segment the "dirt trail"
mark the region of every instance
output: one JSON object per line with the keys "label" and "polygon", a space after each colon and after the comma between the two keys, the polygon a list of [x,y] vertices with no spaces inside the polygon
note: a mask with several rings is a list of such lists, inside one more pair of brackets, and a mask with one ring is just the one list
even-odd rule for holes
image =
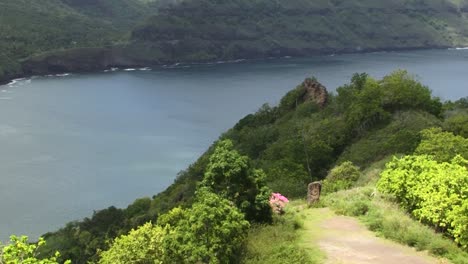
{"label": "dirt trail", "polygon": [[423,252],[418,252],[411,248],[382,239],[377,237],[354,218],[336,215],[328,209],[315,209],[305,210],[305,219],[304,232],[302,241],[304,245],[310,248],[318,246],[326,255],[325,264],[340,264],[342,263],[351,264],[428,264],[447,263],[429,256]]}

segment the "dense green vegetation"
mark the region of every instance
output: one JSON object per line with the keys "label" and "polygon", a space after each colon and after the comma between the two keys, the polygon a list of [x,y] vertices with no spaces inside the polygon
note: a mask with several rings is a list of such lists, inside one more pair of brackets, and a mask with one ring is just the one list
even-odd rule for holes
{"label": "dense green vegetation", "polygon": [[46,0],[38,1],[16,0],[1,0],[0,8],[0,81],[6,76],[12,76],[22,74],[21,61],[28,57],[50,51],[87,47],[102,47],[124,42],[128,39],[127,32],[146,16],[154,13],[158,5],[152,1],[136,0],[88,0],[84,1],[68,0]]}
{"label": "dense green vegetation", "polygon": [[250,164],[250,159],[246,156],[241,156],[237,151],[233,150],[233,144],[229,139],[218,143],[217,147],[210,158],[210,163],[206,170],[205,176],[200,185],[223,197],[230,200],[244,213],[247,220],[259,222],[271,222],[271,209],[268,202],[271,191],[266,185],[264,172],[261,170],[254,170]]}
{"label": "dense green vegetation", "polygon": [[102,253],[99,262],[103,264],[110,263],[208,263],[231,263],[235,261],[245,239],[249,223],[245,220],[243,214],[227,200],[203,188],[197,192],[197,200],[190,209],[176,208],[159,218],[158,225],[146,224],[124,236],[117,238],[109,250]]}
{"label": "dense green vegetation", "polygon": [[[56,246],[64,251],[64,258],[71,258],[76,263],[85,263],[89,260],[98,261],[102,263],[126,263],[131,260],[135,263],[146,263],[145,260],[151,259],[165,263],[226,263],[234,261],[242,247],[250,223],[269,223],[272,219],[272,213],[268,202],[271,191],[265,184],[263,171],[252,169],[250,158],[241,155],[234,149],[231,141],[227,140],[218,142],[212,154],[201,182],[193,185],[197,192],[191,192],[191,203],[184,203],[182,207],[175,207],[175,203],[166,209],[175,208],[164,214],[158,215],[157,219],[150,211],[157,210],[150,205],[156,200],[140,199],[123,211],[112,207],[96,213],[93,217],[82,222],[70,223],[56,234],[46,234],[46,239],[50,242],[50,246],[41,252],[45,255],[50,255]],[[122,235],[109,250],[99,255],[100,249],[107,249],[109,245],[107,239],[116,237]],[[148,224],[138,227],[151,219],[156,222],[155,226]],[[124,235],[130,227],[136,228],[128,235]]]}
{"label": "dense green vegetation", "polygon": [[393,194],[402,207],[409,211],[417,219],[451,235],[462,247],[468,247],[468,171],[466,166],[468,161],[459,154],[467,154],[468,148],[468,140],[437,129],[422,131],[424,138],[416,150],[416,156],[409,156],[389,162],[378,184],[378,188],[383,192]]}
{"label": "dense green vegetation", "polygon": [[68,48],[85,46],[102,45],[107,42],[116,31],[112,26],[96,19],[84,16],[57,0],[32,1],[1,0],[0,6],[0,80],[5,75],[21,74],[21,68],[19,59],[25,58],[31,55],[42,52],[62,48]]}
{"label": "dense green vegetation", "polygon": [[[0,8],[0,81],[24,74],[40,74],[65,71],[89,71],[114,66],[127,66],[185,62],[310,55],[320,53],[355,52],[374,50],[461,46],[468,46],[468,2],[464,0],[379,1],[359,0],[282,0],[278,1],[260,0],[253,1],[243,0],[92,0],[46,0],[33,2],[24,0],[1,0]],[[91,47],[97,49],[82,49]]]}
{"label": "dense green vegetation", "polygon": [[[378,81],[365,74],[356,74],[349,83],[328,96],[327,104],[320,106],[315,97],[308,97],[306,84],[301,84],[286,95],[276,107],[264,105],[256,113],[246,116],[228,131],[193,164],[186,170],[180,173],[174,183],[165,191],[151,198],[139,199],[125,209],[110,208],[96,212],[93,216],[82,221],[69,223],[59,231],[44,235],[48,243],[41,252],[47,256],[59,250],[65,259],[71,259],[76,263],[84,263],[89,260],[99,260],[99,251],[110,249],[108,242],[150,221],[158,224],[166,213],[177,207],[181,210],[193,210],[193,205],[199,203],[196,193],[197,188],[207,188],[223,199],[229,200],[251,222],[269,222],[267,202],[270,191],[279,192],[291,198],[305,198],[307,183],[328,178],[326,182],[335,183],[328,192],[356,185],[374,184],[380,172],[360,173],[370,169],[370,165],[392,155],[410,155],[425,148],[434,133],[442,137],[451,134],[456,143],[462,136],[454,137],[451,132],[459,133],[459,127],[465,127],[466,123],[458,122],[456,126],[450,125],[453,116],[463,116],[467,108],[466,99],[442,104],[439,99],[431,96],[430,90],[405,71],[397,71]],[[252,232],[271,230],[269,225]],[[364,204],[364,209],[357,207],[355,212],[368,211]],[[332,167],[342,164],[337,168],[328,173]],[[134,238],[124,239],[131,244]],[[434,149],[430,151],[445,151],[442,149]],[[184,248],[177,252],[187,252]]]}
{"label": "dense green vegetation", "polygon": [[272,213],[268,203],[270,191],[266,188],[259,175],[260,171],[249,171],[249,159],[240,155],[233,149],[231,141],[221,141],[217,145],[209,164],[202,183],[197,189],[193,205],[188,210],[178,207],[159,217],[157,225],[153,227],[150,223],[131,231],[129,235],[125,235],[117,238],[109,250],[102,253],[100,263],[228,263],[239,262],[239,256],[250,224],[246,219],[254,221],[270,221]]}
{"label": "dense green vegetation", "polygon": [[[27,236],[18,237],[13,235],[10,238],[10,243],[4,246],[0,244],[0,263],[5,264],[15,264],[19,263],[24,264],[58,264],[58,258],[60,257],[60,253],[56,252],[53,257],[45,258],[44,257],[40,258],[38,256],[38,249],[42,246],[46,244],[45,240],[42,238],[35,244],[30,243]],[[67,260],[62,263],[67,264],[71,264],[71,260]]]}
{"label": "dense green vegetation", "polygon": [[[394,157],[390,160],[387,158],[366,169],[361,175],[361,179],[346,187],[364,186],[327,195],[321,203],[334,209],[337,213],[360,217],[370,229],[385,237],[408,245],[420,250],[428,250],[431,254],[449,259],[453,263],[468,263],[467,243],[468,229],[467,206],[468,188],[468,176],[466,156],[468,139],[455,135],[440,128],[429,128],[420,132],[421,140],[414,153],[403,157]],[[335,170],[343,170],[341,165],[330,171],[329,177],[333,178]],[[462,105],[465,99],[461,99],[457,104]],[[334,187],[334,182],[329,183],[325,180],[324,184],[330,184]]]}
{"label": "dense green vegetation", "polygon": [[124,235],[115,239],[112,248],[102,253],[101,258],[99,262],[103,264],[107,263],[111,264],[116,263],[162,263],[162,259],[164,255],[163,240],[166,230],[160,226],[154,226],[150,221],[137,229],[131,230],[128,235]]}
{"label": "dense green vegetation", "polygon": [[453,1],[436,1],[432,0],[416,1],[368,1],[364,0],[342,1],[323,0],[319,1],[296,0],[282,1],[259,0],[255,1],[241,0],[232,1],[198,0],[186,0],[180,4],[161,9],[157,16],[152,16],[146,24],[137,27],[132,33],[132,40],[156,45],[164,51],[164,58],[183,61],[263,57],[311,54],[321,52],[349,52],[366,50],[448,46],[465,44],[468,25],[463,8]]}
{"label": "dense green vegetation", "polygon": [[[112,207],[95,212],[92,217],[70,223],[56,232],[44,234],[48,244],[28,245],[25,238],[14,238],[11,244],[2,249],[1,261],[29,258],[36,264],[36,250],[47,264],[72,259],[74,263],[98,262],[103,263],[180,263],[184,261],[209,263],[281,261],[287,256],[296,262],[309,263],[308,255],[295,246],[296,230],[301,225],[294,216],[272,217],[268,199],[272,190],[293,198],[304,198],[308,182],[325,179],[324,191],[330,194],[325,203],[339,212],[362,217],[369,227],[387,237],[450,259],[455,263],[468,263],[466,254],[441,234],[435,234],[431,227],[451,237],[463,248],[468,244],[467,163],[468,155],[468,99],[444,103],[432,96],[430,90],[405,71],[397,71],[379,80],[362,73],[354,75],[350,83],[341,87],[324,102],[309,96],[308,86],[303,83],[284,96],[278,106],[263,105],[258,111],[243,118],[190,167],[181,173],[167,190],[151,198],[140,198],[124,209]],[[244,0],[44,0],[40,1],[0,0],[0,81],[25,74],[72,70],[92,70],[110,66],[290,56],[373,50],[455,46],[468,44],[468,2],[464,0],[379,1],[309,0],[250,1]],[[380,176],[370,165],[396,154],[400,157],[389,162],[377,189],[390,195],[376,195],[373,187]],[[271,247],[258,245],[261,238],[276,243]],[[406,210],[418,223],[398,209],[396,203]],[[344,191],[356,185],[367,187]]]}
{"label": "dense green vegetation", "polygon": [[[437,98],[431,98],[429,90],[416,81],[405,71],[398,71],[378,81],[366,75],[355,75],[351,83],[338,89],[336,95],[330,97],[328,106],[321,111],[312,100],[291,108],[297,94],[302,94],[301,90],[305,89],[302,84],[283,98],[278,106],[273,108],[263,107],[258,112],[243,119],[231,130],[226,133],[224,137],[232,138],[240,150],[256,160],[259,167],[266,171],[268,183],[272,189],[277,190],[289,197],[303,197],[305,193],[304,187],[310,181],[323,179],[332,165],[344,158],[360,166],[365,166],[389,154],[396,153],[412,153],[419,142],[419,130],[439,124],[440,120],[436,117],[441,115],[442,105]],[[407,95],[409,99],[401,100],[395,96],[406,91],[411,90]]]}
{"label": "dense green vegetation", "polygon": [[356,166],[351,162],[347,161],[332,169],[329,173],[326,178],[323,182],[323,186],[322,193],[326,194],[327,193],[331,193],[350,188],[355,185],[355,184],[361,176],[360,168]]}
{"label": "dense green vegetation", "polygon": [[414,154],[421,155],[431,155],[433,159],[439,162],[450,162],[458,155],[465,159],[468,159],[468,139],[460,136],[456,136],[450,132],[445,132],[440,128],[434,128],[421,131],[422,140],[418,147],[417,147]]}
{"label": "dense green vegetation", "polygon": [[60,48],[65,48],[100,45],[104,44],[116,30],[111,23],[106,23],[98,18],[94,18],[86,16],[74,9],[58,0],[47,0],[39,2],[2,0],[0,4],[0,30],[2,33],[0,39],[0,46],[3,54],[13,59],[24,58],[32,54]]}

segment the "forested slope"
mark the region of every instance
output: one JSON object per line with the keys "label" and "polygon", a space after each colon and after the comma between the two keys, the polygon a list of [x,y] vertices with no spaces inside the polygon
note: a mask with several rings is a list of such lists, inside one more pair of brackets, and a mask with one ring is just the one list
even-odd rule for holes
{"label": "forested slope", "polygon": [[85,1],[63,0],[43,0],[39,1],[17,0],[0,0],[0,80],[6,75],[22,74],[21,60],[33,55],[40,54],[44,52],[65,49],[84,47],[101,47],[114,44],[125,39],[125,33],[144,17],[150,14],[152,9],[145,3],[138,0],[99,0]]}
{"label": "forested slope", "polygon": [[383,1],[355,0],[351,1],[329,0],[314,1],[302,0],[276,1],[265,0],[249,1],[245,0],[225,1],[203,0],[186,0],[180,4],[161,9],[157,16],[153,16],[145,25],[137,27],[132,34],[134,41],[152,43],[160,43],[166,57],[176,60],[202,60],[248,58],[257,57],[307,55],[318,53],[353,52],[381,49],[392,49],[454,46],[467,44],[468,28],[465,4],[442,0],[406,1],[407,0]]}
{"label": "forested slope", "polygon": [[[340,164],[344,161],[350,161],[365,169],[374,162],[393,154],[412,154],[421,142],[421,131],[426,128],[439,127],[463,136],[468,128],[468,103],[466,98],[454,103],[449,102],[442,104],[438,98],[432,97],[429,89],[421,84],[405,71],[397,71],[380,80],[376,80],[364,74],[355,75],[349,84],[339,88],[336,94],[325,94],[322,86],[315,79],[309,79],[287,94],[276,107],[265,105],[256,113],[247,116],[219,138],[231,140],[235,149],[250,159],[250,166],[265,171],[267,186],[272,190],[294,198],[303,198],[306,193],[306,185],[312,181],[324,179],[330,169],[336,164]],[[185,208],[190,207],[193,202],[195,190],[206,174],[216,143],[192,165],[180,174],[172,185],[165,191],[151,198],[138,199],[126,209],[110,208],[96,212],[93,216],[82,221],[67,224],[62,230],[44,235],[48,243],[44,254],[60,250],[66,258],[74,259],[74,263],[84,263],[90,259],[96,260],[98,249],[104,249],[108,247],[107,241],[149,221],[156,222],[159,216],[178,206]]]}
{"label": "forested slope", "polygon": [[[5,80],[16,75],[27,75],[69,71],[91,71],[113,66],[137,66],[182,62],[191,62],[288,56],[304,56],[321,53],[355,52],[383,50],[464,46],[468,45],[468,0],[407,0],[385,1],[357,0],[348,1],[338,0],[258,0],[254,1],[240,0],[118,0],[88,0],[84,1],[70,0],[18,1],[0,0],[0,80]],[[79,49],[84,47],[95,49]]]}

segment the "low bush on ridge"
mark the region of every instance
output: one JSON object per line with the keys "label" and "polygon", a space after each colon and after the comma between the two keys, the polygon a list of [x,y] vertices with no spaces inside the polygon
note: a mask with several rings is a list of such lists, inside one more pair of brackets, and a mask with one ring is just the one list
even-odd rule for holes
{"label": "low bush on ridge", "polygon": [[59,262],[58,259],[60,258],[60,254],[57,250],[53,257],[39,259],[38,249],[46,244],[46,242],[43,238],[39,238],[39,241],[35,244],[29,243],[27,236],[18,237],[13,234],[10,238],[10,244],[3,246],[0,243],[0,264],[59,264],[57,263],[71,264],[71,260],[67,260],[63,262]]}
{"label": "low bush on ridge", "polygon": [[468,248],[468,168],[467,170],[468,161],[459,156],[455,157],[450,163],[447,162],[439,163],[430,156],[407,156],[400,159],[395,158],[394,160],[388,163],[377,186],[381,192],[394,195],[398,203],[420,221],[434,227],[438,230],[443,231],[453,237],[455,241],[465,248]]}
{"label": "low bush on ridge", "polygon": [[356,166],[351,162],[347,161],[332,169],[323,182],[323,192],[328,193],[335,192],[341,190],[348,189],[353,186],[356,182],[361,176],[360,168]]}

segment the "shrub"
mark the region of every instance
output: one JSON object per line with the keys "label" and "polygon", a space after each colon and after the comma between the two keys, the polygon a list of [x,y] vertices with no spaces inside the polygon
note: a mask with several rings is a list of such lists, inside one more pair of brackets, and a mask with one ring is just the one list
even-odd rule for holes
{"label": "shrub", "polygon": [[456,135],[463,136],[461,137],[468,138],[468,113],[464,112],[464,113],[457,114],[450,117],[445,120],[444,125],[444,129],[452,132]]}
{"label": "shrub", "polygon": [[392,161],[388,163],[386,169],[382,172],[380,181],[378,183],[378,189],[384,193],[388,193],[394,195],[399,203],[415,217],[419,220],[435,227],[448,233],[463,247],[468,247],[468,170],[466,166],[468,161],[459,156],[455,157],[451,163],[439,163],[431,156],[426,156],[408,156],[400,159],[396,158]]}
{"label": "shrub", "polygon": [[432,98],[431,91],[429,88],[423,85],[415,79],[416,78],[404,70],[397,70],[383,78],[381,82],[381,87],[383,91],[383,95],[382,100],[384,108],[393,112],[394,111],[406,109],[419,109],[424,110],[436,116],[440,116],[442,111],[442,104],[439,98]]}
{"label": "shrub", "polygon": [[306,187],[308,182],[310,182],[310,177],[303,165],[295,162],[288,159],[273,161],[265,170],[268,176],[268,185],[272,190],[280,192],[285,195],[289,197],[305,197],[307,189]]}
{"label": "shrub", "polygon": [[100,264],[124,264],[128,263],[137,264],[147,264],[151,263],[158,264],[163,264],[164,250],[162,246],[162,242],[164,238],[165,231],[159,226],[154,226],[150,223],[147,223],[137,229],[132,230],[128,235],[124,235],[115,239],[112,247],[107,251],[102,252],[101,255]]}
{"label": "shrub", "polygon": [[266,174],[261,170],[257,170],[250,164],[250,160],[247,156],[243,156],[233,149],[233,143],[229,140],[225,140],[219,142],[210,159],[202,184],[213,192],[228,200],[233,201],[236,206],[245,214],[247,221],[267,222],[271,221],[271,209],[268,202],[271,191],[266,186]]}
{"label": "shrub", "polygon": [[349,216],[361,216],[366,214],[369,210],[371,202],[370,196],[372,195],[372,189],[368,188],[358,188],[349,190],[345,191],[342,191],[325,196],[323,203],[327,206],[331,207],[336,213]]}
{"label": "shrub", "polygon": [[432,155],[434,159],[440,162],[449,162],[457,155],[461,155],[463,158],[468,159],[468,139],[464,138],[460,136],[456,136],[449,132],[445,132],[440,128],[432,128],[421,131],[422,140],[415,152],[415,154],[424,155]]}
{"label": "shrub", "polygon": [[324,181],[323,185],[324,189],[324,193],[337,192],[335,191],[347,189],[353,186],[358,179],[360,178],[361,174],[360,169],[351,162],[347,161],[332,169]]}
{"label": "shrub", "polygon": [[205,188],[203,188],[197,191],[196,201],[191,208],[184,212],[179,209],[170,217],[165,219],[166,223],[172,223],[174,226],[166,225],[170,230],[164,241],[167,263],[232,263],[238,257],[249,227],[249,223],[244,219],[244,215],[229,201],[211,192]]}
{"label": "shrub", "polygon": [[[10,244],[3,247],[2,248],[0,244],[0,263],[11,264],[15,264],[19,263],[24,264],[59,264],[58,259],[60,256],[60,252],[56,251],[53,257],[40,259],[37,258],[37,249],[46,244],[45,240],[43,238],[39,238],[38,244],[32,244],[28,243],[28,237],[26,236],[18,237],[13,234],[10,238]],[[68,260],[63,263],[67,264],[71,264],[71,261]]]}
{"label": "shrub", "polygon": [[131,232],[116,239],[111,248],[101,254],[100,264],[121,263],[129,264],[170,263],[232,263],[238,257],[250,224],[244,219],[244,215],[229,201],[211,192],[204,187],[197,191],[196,202],[188,209],[175,208],[159,218],[158,225],[154,226],[148,223]]}

